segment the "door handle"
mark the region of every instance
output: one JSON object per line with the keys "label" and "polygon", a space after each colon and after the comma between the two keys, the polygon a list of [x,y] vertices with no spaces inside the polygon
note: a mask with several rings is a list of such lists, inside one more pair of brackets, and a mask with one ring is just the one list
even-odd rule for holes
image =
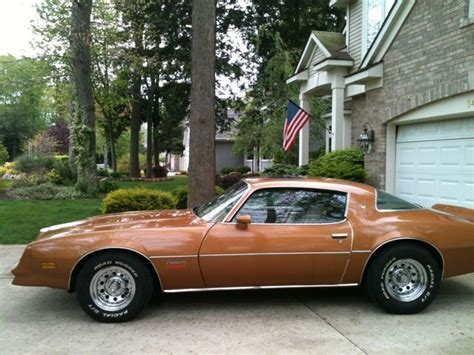
{"label": "door handle", "polygon": [[333,239],[344,239],[348,237],[348,233],[335,233],[331,234],[331,236]]}

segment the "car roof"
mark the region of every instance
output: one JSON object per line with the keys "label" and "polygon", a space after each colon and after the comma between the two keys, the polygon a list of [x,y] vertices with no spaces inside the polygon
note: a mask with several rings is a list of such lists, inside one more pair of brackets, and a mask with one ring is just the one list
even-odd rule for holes
{"label": "car roof", "polygon": [[333,190],[337,190],[347,192],[353,192],[373,194],[375,193],[375,188],[369,185],[341,179],[320,178],[300,177],[286,177],[284,178],[248,178],[244,179],[251,187],[256,189],[265,188],[280,188],[284,187],[295,188],[313,188]]}

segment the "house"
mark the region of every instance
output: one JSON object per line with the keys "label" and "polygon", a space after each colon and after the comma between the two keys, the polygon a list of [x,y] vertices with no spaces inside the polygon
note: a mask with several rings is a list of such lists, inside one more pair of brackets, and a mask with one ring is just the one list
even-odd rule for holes
{"label": "house", "polygon": [[[230,130],[223,132],[217,132],[215,138],[215,153],[216,173],[220,173],[223,167],[238,167],[243,166],[246,160],[243,154],[237,154],[233,152],[233,145],[237,132],[234,125]],[[182,155],[171,155],[169,161],[169,166],[171,171],[188,171],[189,163],[190,137],[190,130],[188,124],[184,131],[183,142],[184,150]],[[235,120],[238,119],[238,114],[230,110],[227,114]]]}
{"label": "house", "polygon": [[[346,9],[346,24],[342,33],[312,31],[294,74],[286,83],[299,85],[301,107],[308,109],[308,100],[314,96],[331,96],[332,107],[326,123],[330,133],[327,140],[329,150],[343,149],[360,145],[365,153],[365,164],[370,184],[427,207],[437,203],[452,204],[474,208],[474,0],[332,0],[330,5]],[[308,162],[308,126],[300,132],[300,165]]]}

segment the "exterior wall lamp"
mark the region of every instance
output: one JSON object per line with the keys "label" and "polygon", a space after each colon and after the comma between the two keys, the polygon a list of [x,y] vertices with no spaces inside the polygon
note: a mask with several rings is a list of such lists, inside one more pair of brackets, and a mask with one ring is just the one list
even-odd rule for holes
{"label": "exterior wall lamp", "polygon": [[363,152],[365,154],[370,153],[372,149],[375,138],[374,137],[374,130],[370,130],[366,128],[364,128],[362,133],[360,134],[358,139],[357,140],[359,143],[360,148]]}

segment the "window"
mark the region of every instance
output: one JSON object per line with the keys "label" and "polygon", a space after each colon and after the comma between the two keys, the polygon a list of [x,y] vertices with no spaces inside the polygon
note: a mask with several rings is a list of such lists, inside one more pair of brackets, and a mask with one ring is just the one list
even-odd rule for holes
{"label": "window", "polygon": [[290,224],[333,223],[338,222],[344,219],[347,200],[346,194],[341,192],[321,190],[305,189],[280,188],[276,189],[264,189],[256,191],[246,202],[234,218],[234,222],[239,215],[250,215],[252,219],[252,223],[286,223]]}
{"label": "window", "polygon": [[396,0],[364,0],[364,13],[365,17],[364,24],[365,27],[363,44],[364,52],[369,48],[375,39],[384,21],[394,4]]}
{"label": "window", "polygon": [[222,194],[215,199],[211,201],[193,209],[194,213],[199,217],[209,222],[221,222],[230,211],[232,208],[240,199],[248,188],[248,184],[243,181],[240,181],[229,188]]}
{"label": "window", "polygon": [[385,192],[377,189],[377,210],[406,210],[421,209],[421,206],[409,202]]}

